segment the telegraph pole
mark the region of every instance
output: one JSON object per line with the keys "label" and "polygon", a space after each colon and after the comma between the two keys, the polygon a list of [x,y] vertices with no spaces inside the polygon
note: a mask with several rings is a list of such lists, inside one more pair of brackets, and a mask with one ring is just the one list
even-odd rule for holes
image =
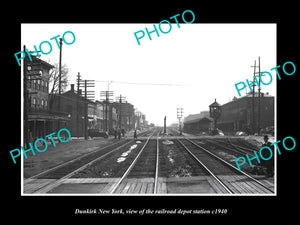
{"label": "telegraph pole", "polygon": [[[113,91],[100,91],[100,99],[102,96],[102,100],[105,104],[105,124],[106,132],[108,132],[108,110],[110,99],[110,97],[114,96],[113,95]],[[103,98],[104,96],[104,100]]]}
{"label": "telegraph pole", "polygon": [[[80,85],[78,86],[82,87],[83,85],[84,89],[84,99],[85,97],[84,106],[84,136],[87,141],[88,138],[88,131],[87,133],[88,125],[88,100],[94,98],[94,91],[87,91],[87,88],[91,87],[95,87],[94,80],[81,80],[79,81]],[[79,91],[79,88],[78,89]]]}
{"label": "telegraph pole", "polygon": [[[59,64],[59,93],[58,98],[59,96],[58,107],[58,111],[59,113],[61,109],[60,105],[61,107],[61,69],[62,53],[62,38],[60,38],[60,49]],[[57,122],[58,124],[57,130],[58,129],[59,131],[60,127],[60,120],[59,118]]]}
{"label": "telegraph pole", "polygon": [[[261,79],[260,72],[261,74],[260,63],[260,55],[258,58],[258,66],[256,66],[256,61],[255,59],[254,72],[254,81],[252,82],[255,82],[255,76],[259,75],[258,76],[259,80],[258,93],[258,105],[257,122],[257,133],[259,136],[260,132],[260,124],[261,104],[260,100],[261,102]],[[255,125],[254,120],[255,122],[254,105],[254,100],[255,96],[254,91],[254,87],[253,90],[253,123],[252,127],[254,134],[255,132]],[[258,67],[258,72],[256,72],[256,67]],[[265,76],[264,74],[261,76]]]}
{"label": "telegraph pole", "polygon": [[60,46],[60,50],[59,65],[59,96],[61,93],[61,69],[62,55],[62,38],[60,38],[60,43],[59,41]]}
{"label": "telegraph pole", "polygon": [[166,115],[164,118],[164,134],[166,134]]}
{"label": "telegraph pole", "polygon": [[[78,71],[77,80],[77,104],[76,111],[79,112],[79,104],[80,92],[79,94],[80,90],[79,92],[80,88],[80,79],[81,77],[79,72]],[[76,113],[76,132],[78,138],[79,135],[79,113]]]}
{"label": "telegraph pole", "polygon": [[[25,57],[23,63],[23,89],[24,87],[23,94],[23,99],[24,103],[23,108],[24,112],[23,113],[24,118],[23,119],[24,124],[23,127],[23,134],[24,132],[23,138],[24,136],[23,144],[26,148],[27,150],[28,144],[28,111],[27,96],[28,98],[27,89],[27,72],[26,74],[27,66],[27,57]],[[23,48],[23,52],[26,52],[26,47],[24,44]]]}
{"label": "telegraph pole", "polygon": [[[255,86],[257,85],[253,84],[252,93],[252,131],[254,135],[255,133]],[[253,82],[254,84],[255,80],[255,75],[256,65],[256,61],[255,59],[254,67]]]}
{"label": "telegraph pole", "polygon": [[118,106],[119,110],[119,128],[122,129],[122,101],[125,102],[126,100],[126,98],[120,94],[120,96],[118,96],[117,95],[116,100],[119,101],[119,108]]}
{"label": "telegraph pole", "polygon": [[[258,66],[259,70],[258,75],[259,73],[259,81],[258,96],[258,128],[257,126],[258,132],[258,136],[260,133],[260,107],[261,109],[260,104],[261,92],[261,88],[260,81],[261,83],[260,76],[260,55],[258,59],[259,63]],[[264,74],[263,76],[265,76]]]}

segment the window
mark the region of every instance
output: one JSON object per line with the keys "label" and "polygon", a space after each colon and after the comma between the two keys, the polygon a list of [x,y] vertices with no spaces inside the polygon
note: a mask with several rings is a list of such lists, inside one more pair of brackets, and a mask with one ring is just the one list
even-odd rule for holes
{"label": "window", "polygon": [[32,100],[32,108],[34,108],[35,110],[36,106],[36,98],[33,97]]}
{"label": "window", "polygon": [[37,90],[40,90],[40,80],[37,80]]}
{"label": "window", "polygon": [[45,88],[44,91],[48,93],[48,82],[46,81],[44,81]]}

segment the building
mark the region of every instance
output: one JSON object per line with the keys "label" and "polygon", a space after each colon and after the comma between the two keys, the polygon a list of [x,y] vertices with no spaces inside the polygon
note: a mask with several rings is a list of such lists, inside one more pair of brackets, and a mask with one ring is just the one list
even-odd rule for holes
{"label": "building", "polygon": [[105,116],[104,118],[105,112],[105,106],[104,102],[101,102],[97,100],[95,103],[96,103],[96,123],[95,128],[99,129],[101,131],[106,131],[105,128]]}
{"label": "building", "polygon": [[110,134],[114,134],[114,131],[117,127],[118,129],[118,120],[119,122],[118,117],[117,108],[113,103],[109,103],[108,106],[108,130]]}
{"label": "building", "polygon": [[188,116],[184,118],[183,123],[183,132],[187,133],[198,134],[209,133],[209,132],[212,128],[213,123],[213,119],[210,117],[209,116],[209,111],[203,111],[198,114],[193,114]]}
{"label": "building", "polygon": [[[252,93],[251,93],[239,98],[235,98],[231,101],[222,105],[221,106],[221,112],[220,116],[217,120],[217,128],[221,130],[226,134],[233,134],[240,130],[249,134],[258,133],[258,129],[262,130],[270,127],[274,127],[274,96],[267,94],[261,93],[260,104],[260,123],[258,126],[258,95],[256,92],[253,99]],[[204,132],[208,132],[213,128],[213,124],[214,120],[210,117],[208,111],[204,111],[199,114],[190,115],[184,118],[183,125],[184,123],[183,132],[197,134]],[[252,107],[254,102],[254,108]]]}
{"label": "building", "polygon": [[69,119],[68,115],[65,113],[53,112],[49,110],[49,72],[54,66],[36,57],[32,56],[32,61],[27,60],[27,69],[26,74],[27,80],[26,84],[27,94],[27,104],[26,108],[27,112],[28,134],[29,143],[39,138],[45,138],[46,135],[59,131],[58,127],[62,128],[67,126]]}
{"label": "building", "polygon": [[141,112],[137,110],[135,110],[134,115],[134,128],[140,130],[147,129],[149,125],[148,126],[148,121],[146,119],[146,115]]}
{"label": "building", "polygon": [[[248,94],[239,98],[235,98],[231,101],[223,105],[222,106],[222,110],[220,118],[217,121],[217,127],[225,132],[229,132],[243,131],[249,133],[257,133],[258,129],[258,95],[256,92],[253,99],[252,93],[248,93]],[[269,95],[261,93],[260,104],[260,129],[265,129],[263,128],[274,126],[274,96]],[[253,108],[255,113],[253,115]],[[253,107],[254,102],[254,109]]]}
{"label": "building", "polygon": [[[62,94],[53,94],[50,98],[50,111],[54,113],[58,112],[67,114],[70,122],[68,124],[66,128],[70,131],[72,136],[75,137],[79,137],[84,136],[85,128],[85,111],[86,105],[88,105],[92,104],[90,100],[87,100],[79,94],[75,92],[74,88],[74,84],[71,84],[71,89],[68,91]],[[92,110],[89,111],[90,113],[91,118],[94,113],[90,112],[94,109],[93,108],[93,104],[90,108],[92,108]]]}
{"label": "building", "polygon": [[127,131],[134,129],[134,106],[131,104],[127,102],[123,102],[121,103],[119,102],[115,102],[111,104],[117,109],[118,119],[118,127],[119,127],[126,130]]}

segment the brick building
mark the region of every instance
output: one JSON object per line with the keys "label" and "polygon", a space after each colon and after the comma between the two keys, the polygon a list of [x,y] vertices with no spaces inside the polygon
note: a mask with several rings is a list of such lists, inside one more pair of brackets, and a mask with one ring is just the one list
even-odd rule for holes
{"label": "brick building", "polygon": [[77,137],[84,136],[84,127],[85,104],[88,104],[89,101],[85,100],[80,94],[76,93],[75,94],[74,85],[72,84],[70,90],[60,95],[58,94],[54,94],[51,96],[50,103],[50,111],[53,112],[59,112],[67,114],[69,119],[69,123],[68,123],[66,128],[71,132],[72,137]]}
{"label": "brick building", "polygon": [[[225,132],[246,131],[244,132],[253,133],[257,132],[258,124],[258,95],[259,94],[255,93],[254,100],[254,117],[253,114],[253,97],[252,93],[251,93],[239,98],[235,98],[231,101],[223,105],[221,115],[217,122],[217,127]],[[274,126],[274,96],[262,93],[260,100],[260,129],[264,128]]]}
{"label": "brick building", "polygon": [[[68,115],[64,113],[53,112],[49,111],[49,72],[54,66],[36,57],[32,56],[32,61],[27,60],[27,83],[26,87],[27,91],[28,129],[28,133],[29,143],[39,138],[45,138],[45,136],[51,133],[59,131],[58,127],[66,127],[69,120]],[[31,75],[34,71],[36,75]]]}

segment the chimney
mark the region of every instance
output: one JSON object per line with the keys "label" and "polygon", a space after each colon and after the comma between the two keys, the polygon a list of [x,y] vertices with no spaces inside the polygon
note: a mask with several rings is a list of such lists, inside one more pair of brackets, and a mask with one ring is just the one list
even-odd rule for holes
{"label": "chimney", "polygon": [[74,84],[71,84],[71,91],[74,92]]}

